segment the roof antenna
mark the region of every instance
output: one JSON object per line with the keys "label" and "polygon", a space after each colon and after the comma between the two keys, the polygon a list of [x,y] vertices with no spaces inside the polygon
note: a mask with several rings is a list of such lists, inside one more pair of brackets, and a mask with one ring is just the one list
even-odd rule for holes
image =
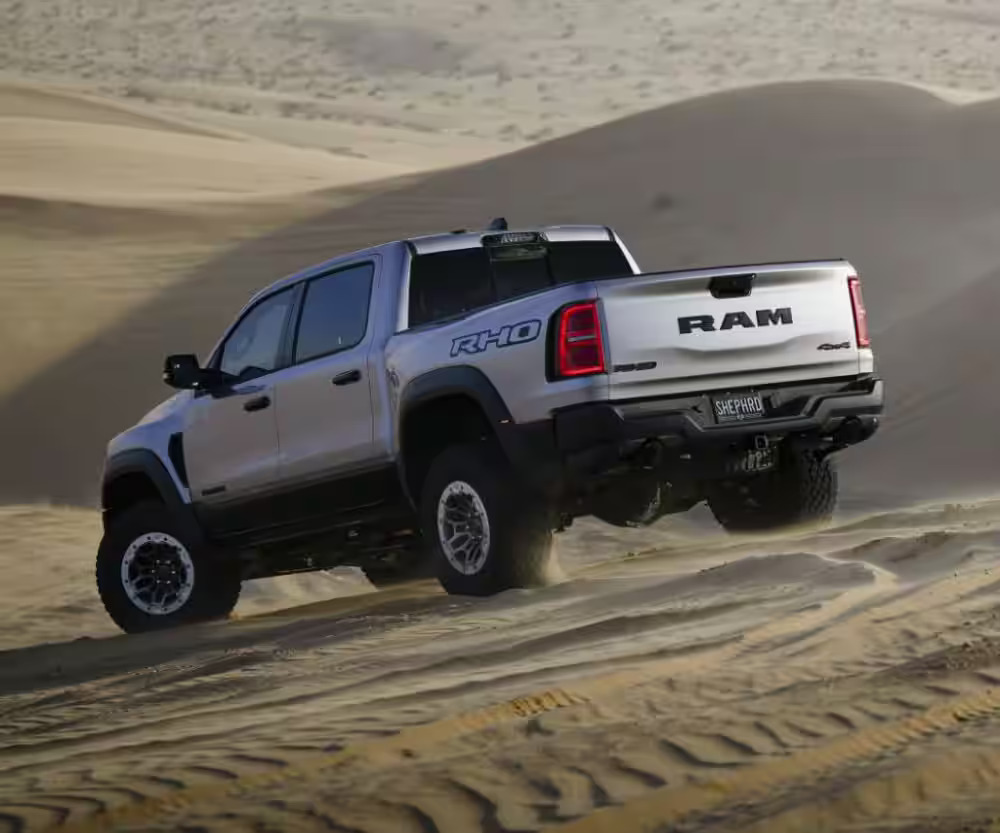
{"label": "roof antenna", "polygon": [[487,230],[494,231],[504,231],[508,229],[508,224],[506,218],[502,217],[497,217],[492,220],[489,225]]}

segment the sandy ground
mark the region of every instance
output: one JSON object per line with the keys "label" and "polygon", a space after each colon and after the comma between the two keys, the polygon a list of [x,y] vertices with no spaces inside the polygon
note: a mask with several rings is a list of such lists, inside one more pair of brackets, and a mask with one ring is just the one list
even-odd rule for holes
{"label": "sandy ground", "polygon": [[[991,2],[642,2],[466,4],[344,3],[0,2],[0,221],[0,611],[0,830],[478,830],[994,830],[1000,678],[1000,508],[993,439],[1000,404],[992,389],[1000,248],[1000,106],[988,99],[1000,79],[1000,18]],[[846,255],[860,268],[891,403],[882,433],[842,458],[843,514],[831,530],[760,539],[724,538],[698,511],[631,533],[584,521],[559,540],[565,580],[543,590],[468,601],[421,582],[377,594],[353,569],[248,583],[233,621],[143,637],[120,637],[96,600],[92,562],[101,527],[92,506],[104,443],[166,394],[158,379],[163,353],[207,347],[251,291],[291,270],[368,242],[486,221],[501,212],[516,222],[607,222],[619,228],[647,268]]]}
{"label": "sandy ground", "polygon": [[134,830],[337,830],[438,831],[567,829],[576,831],[669,830],[837,830],[930,829],[992,817],[1000,774],[995,715],[1000,711],[1000,503],[981,502],[874,516],[817,534],[747,542],[666,533],[656,554],[576,564],[574,579],[541,591],[514,592],[489,600],[456,599],[421,583],[168,634],[78,641],[7,652],[0,667],[3,749],[0,759],[0,821],[11,829]]}

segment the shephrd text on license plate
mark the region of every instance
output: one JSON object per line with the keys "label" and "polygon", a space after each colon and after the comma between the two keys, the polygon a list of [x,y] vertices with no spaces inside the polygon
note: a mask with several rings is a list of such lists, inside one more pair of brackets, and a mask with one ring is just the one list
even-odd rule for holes
{"label": "shephrd text on license plate", "polygon": [[759,393],[747,391],[713,396],[713,407],[715,416],[718,423],[728,423],[759,419],[763,418],[765,414],[763,398]]}

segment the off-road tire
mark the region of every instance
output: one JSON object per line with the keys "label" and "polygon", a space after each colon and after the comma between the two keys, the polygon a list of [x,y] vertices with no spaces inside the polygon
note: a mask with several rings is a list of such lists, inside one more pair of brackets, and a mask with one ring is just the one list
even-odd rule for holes
{"label": "off-road tire", "polygon": [[[440,584],[448,593],[457,595],[488,596],[508,589],[541,586],[549,583],[554,556],[552,523],[543,501],[520,482],[501,452],[490,441],[457,445],[446,449],[432,463],[421,493],[421,525]],[[473,574],[462,573],[448,560],[438,527],[439,502],[449,485],[460,482],[470,485],[481,500],[489,524],[489,544],[483,566]]]}
{"label": "off-road tire", "polygon": [[[125,510],[111,521],[99,546],[96,567],[96,578],[99,595],[110,617],[124,632],[133,633],[166,629],[186,624],[224,618],[233,610],[239,598],[241,583],[236,569],[225,565],[195,531],[186,528],[160,502],[143,502]],[[122,578],[122,563],[131,544],[151,532],[170,536],[185,548],[194,568],[193,586],[185,603],[178,610],[165,614],[153,614],[140,609],[128,596]]]}
{"label": "off-road tire", "polygon": [[808,524],[825,524],[832,519],[837,500],[838,482],[836,469],[830,456],[808,451],[789,451],[779,457],[779,464],[774,470],[744,479],[724,484],[712,490],[708,498],[708,506],[719,523],[729,532],[761,532]]}

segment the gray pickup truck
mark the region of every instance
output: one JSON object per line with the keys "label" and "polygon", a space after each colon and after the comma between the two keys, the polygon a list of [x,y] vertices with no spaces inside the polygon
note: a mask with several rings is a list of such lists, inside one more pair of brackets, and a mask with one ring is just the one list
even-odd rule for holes
{"label": "gray pickup truck", "polygon": [[643,274],[617,233],[605,226],[556,226],[512,231],[500,217],[486,229],[416,237],[341,256],[275,283],[252,298],[202,363],[190,353],[167,357],[163,379],[178,392],[109,444],[102,489],[104,532],[97,559],[97,584],[108,613],[125,632],[142,631],[226,616],[233,609],[243,580],[345,565],[359,566],[376,586],[433,573],[449,593],[479,595],[545,582],[554,534],[585,514],[621,526],[645,525],[705,501],[724,529],[753,532],[826,520],[834,513],[837,483],[831,455],[874,434],[883,405],[883,383],[876,375],[859,280],[850,262],[835,259]]}

